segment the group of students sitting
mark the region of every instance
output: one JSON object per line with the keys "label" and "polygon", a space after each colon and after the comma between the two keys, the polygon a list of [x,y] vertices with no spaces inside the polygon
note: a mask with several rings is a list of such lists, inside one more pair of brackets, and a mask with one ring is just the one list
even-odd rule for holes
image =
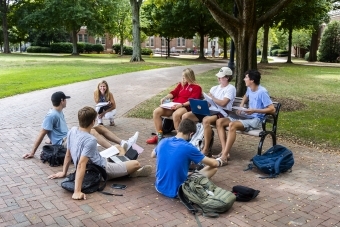
{"label": "group of students sitting", "polygon": [[[183,78],[181,83],[165,97],[161,99],[161,103],[170,98],[179,103],[170,109],[159,107],[154,110],[153,118],[157,135],[147,140],[147,143],[152,144],[158,143],[156,147],[151,153],[151,157],[156,158],[156,178],[155,187],[158,192],[169,197],[177,197],[178,187],[187,179],[190,162],[202,163],[206,166],[199,172],[209,178],[217,172],[217,167],[226,165],[230,150],[236,138],[236,131],[255,129],[261,127],[261,121],[266,113],[273,114],[275,109],[266,89],[260,85],[261,74],[255,70],[250,70],[245,73],[244,79],[247,89],[240,106],[248,102],[248,108],[243,111],[252,118],[243,119],[233,118],[223,111],[210,116],[197,115],[190,112],[189,98],[200,99],[203,90],[196,82],[194,72],[189,68],[184,70],[182,74]],[[81,192],[81,186],[85,172],[87,162],[91,162],[104,168],[107,172],[110,179],[127,175],[131,177],[148,176],[152,173],[152,166],[148,165],[143,166],[136,160],[119,163],[110,162],[99,154],[97,147],[97,143],[107,149],[113,145],[109,142],[114,142],[122,155],[138,140],[138,132],[126,141],[121,139],[102,125],[102,117],[110,118],[110,125],[114,125],[112,112],[116,106],[112,94],[109,90],[107,83],[102,81],[95,92],[95,102],[109,102],[110,107],[102,112],[91,107],[84,107],[78,111],[79,126],[68,130],[62,110],[66,107],[66,102],[70,97],[61,92],[54,93],[51,98],[53,107],[46,115],[39,134],[30,153],[24,154],[23,158],[32,158],[46,134],[53,145],[63,145],[67,147],[67,151],[62,172],[50,175],[50,179],[65,177],[72,159],[77,169],[73,199],[86,199],[86,195]],[[232,71],[227,67],[222,67],[216,75],[218,79],[219,85],[212,87],[209,94],[210,98],[223,109],[231,110],[236,94],[235,86],[229,84],[232,79]],[[205,145],[202,152],[188,142],[196,132],[196,122],[202,122],[204,126]],[[222,146],[222,151],[217,157],[211,158],[211,152],[209,148],[209,143],[213,133],[211,125],[215,123]],[[177,133],[175,137],[163,138],[161,116],[172,116]],[[229,127],[227,137],[224,127]]]}

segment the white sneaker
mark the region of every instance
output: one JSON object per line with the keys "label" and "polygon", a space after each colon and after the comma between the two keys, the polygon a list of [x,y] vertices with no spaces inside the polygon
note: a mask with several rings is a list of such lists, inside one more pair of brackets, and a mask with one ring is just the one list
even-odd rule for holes
{"label": "white sneaker", "polygon": [[121,148],[122,146],[124,150],[127,151],[128,149],[128,142],[126,140],[122,140],[120,144]]}
{"label": "white sneaker", "polygon": [[136,132],[133,136],[128,139],[127,144],[128,144],[127,149],[128,151],[130,149],[132,145],[136,143],[139,135],[139,132]]}

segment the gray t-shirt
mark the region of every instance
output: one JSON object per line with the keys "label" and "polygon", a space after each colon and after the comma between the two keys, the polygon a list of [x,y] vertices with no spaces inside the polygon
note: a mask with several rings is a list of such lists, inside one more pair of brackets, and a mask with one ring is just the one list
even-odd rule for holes
{"label": "gray t-shirt", "polygon": [[72,127],[72,129],[68,132],[67,137],[67,148],[71,150],[70,151],[72,157],[73,163],[74,163],[76,167],[80,157],[80,156],[84,156],[88,157],[91,163],[95,164],[104,168],[106,167],[107,162],[105,158],[100,155],[97,149],[97,142],[95,137],[88,133],[80,130],[79,129],[78,127]]}

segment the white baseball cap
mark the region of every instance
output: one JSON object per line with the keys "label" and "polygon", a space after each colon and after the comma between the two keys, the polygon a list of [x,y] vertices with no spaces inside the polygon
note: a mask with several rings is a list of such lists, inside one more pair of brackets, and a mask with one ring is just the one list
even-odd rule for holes
{"label": "white baseball cap", "polygon": [[228,67],[222,67],[216,75],[217,77],[222,78],[226,76],[232,76],[233,74],[232,70]]}

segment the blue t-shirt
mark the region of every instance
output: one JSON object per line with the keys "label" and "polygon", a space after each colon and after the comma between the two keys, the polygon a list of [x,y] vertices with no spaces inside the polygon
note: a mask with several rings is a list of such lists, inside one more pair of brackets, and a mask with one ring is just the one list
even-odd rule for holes
{"label": "blue t-shirt", "polygon": [[183,139],[175,137],[162,139],[161,141],[157,146],[155,150],[156,156],[156,179],[155,186],[157,191],[166,196],[173,198],[177,196],[178,188],[187,178],[190,162],[192,161],[197,164],[202,161],[205,156],[195,147],[191,144]]}
{"label": "blue t-shirt", "polygon": [[79,161],[80,156],[85,156],[89,158],[90,162],[91,163],[95,164],[104,168],[106,168],[106,166],[107,162],[105,158],[100,155],[97,149],[97,141],[95,137],[88,133],[80,130],[79,131],[78,127],[72,127],[68,134],[67,135],[67,146],[70,151],[74,165],[75,164],[76,166]]}
{"label": "blue t-shirt", "polygon": [[[246,96],[248,97],[249,103],[249,108],[254,109],[263,109],[267,107],[272,104],[272,102],[269,95],[267,90],[263,87],[260,85],[259,85],[257,90],[253,92],[249,87],[247,87]],[[252,116],[258,118],[262,120],[265,114],[261,113],[254,113],[250,115]]]}
{"label": "blue t-shirt", "polygon": [[68,130],[64,115],[62,111],[58,111],[54,109],[50,109],[46,116],[45,117],[42,124],[42,128],[48,131],[47,135],[51,141],[52,145],[61,145],[63,141],[63,140],[67,135]]}

